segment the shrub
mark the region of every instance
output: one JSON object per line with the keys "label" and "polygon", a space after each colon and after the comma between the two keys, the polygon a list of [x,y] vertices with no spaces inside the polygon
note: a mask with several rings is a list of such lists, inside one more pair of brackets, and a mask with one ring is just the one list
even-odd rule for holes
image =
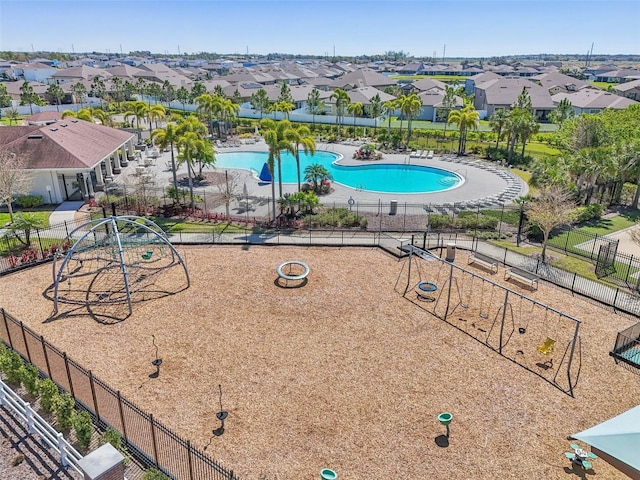
{"label": "shrub", "polygon": [[112,428],[107,428],[103,434],[101,435],[99,443],[101,445],[109,443],[115,448],[120,451],[123,450],[121,434],[116,430]]}
{"label": "shrub", "polygon": [[450,216],[441,214],[432,214],[428,216],[429,220],[429,226],[433,229],[440,229],[449,227],[453,226],[453,220]]}
{"label": "shrub", "polygon": [[24,364],[22,357],[18,353],[13,350],[5,349],[0,357],[0,368],[5,375],[7,382],[13,385],[20,385],[21,381],[21,373],[20,369]]}
{"label": "shrub", "polygon": [[43,200],[42,196],[36,195],[23,195],[16,198],[16,203],[19,207],[26,208],[33,208],[41,206],[43,204]]}
{"label": "shrub", "polygon": [[38,388],[40,395],[40,405],[44,411],[48,413],[53,411],[56,400],[59,395],[59,391],[57,385],[50,379],[48,378],[41,381]]}
{"label": "shrub", "polygon": [[60,430],[65,431],[71,429],[74,412],[75,400],[67,392],[62,394],[58,395],[54,402],[55,413],[57,425]]}
{"label": "shrub", "polygon": [[82,410],[75,413],[72,419],[73,426],[78,444],[81,449],[86,449],[89,447],[93,433],[93,424],[90,415],[86,411]]}
{"label": "shrub", "polygon": [[142,480],[171,480],[171,477],[170,477],[166,475],[158,469],[156,468],[152,468],[154,469],[147,470],[142,477]]}
{"label": "shrub", "polygon": [[579,222],[583,222],[595,219],[600,219],[604,213],[605,207],[601,204],[589,204],[591,205],[581,206],[576,208],[577,220]]}
{"label": "shrub", "polygon": [[20,366],[20,373],[21,381],[27,392],[30,396],[35,397],[39,394],[39,385],[40,381],[39,376],[39,371],[37,367],[29,363]]}

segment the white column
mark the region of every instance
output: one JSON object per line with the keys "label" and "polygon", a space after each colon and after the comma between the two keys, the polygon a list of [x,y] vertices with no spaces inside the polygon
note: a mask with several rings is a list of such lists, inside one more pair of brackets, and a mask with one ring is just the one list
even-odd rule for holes
{"label": "white column", "polygon": [[96,174],[96,190],[99,191],[103,191],[104,189],[104,179],[102,171],[101,163],[99,163],[94,169],[94,170]]}
{"label": "white column", "polygon": [[110,182],[113,178],[113,173],[112,162],[110,157],[109,157],[104,160],[105,161],[106,171],[106,180]]}
{"label": "white column", "polygon": [[131,139],[126,143],[127,151],[130,157],[135,157],[135,153],[133,139]]}
{"label": "white column", "polygon": [[[89,197],[90,196],[89,189],[89,185],[91,184],[91,180],[87,177],[90,175],[86,172],[82,172],[82,175],[84,187],[84,197],[85,199]],[[93,190],[92,187],[91,190]]]}
{"label": "white column", "polygon": [[117,150],[113,153],[114,163],[114,167],[113,171],[116,175],[117,174],[121,173],[121,167],[119,150]]}
{"label": "white column", "polygon": [[128,159],[126,150],[124,145],[117,151],[121,153],[121,165],[124,167],[128,166]]}

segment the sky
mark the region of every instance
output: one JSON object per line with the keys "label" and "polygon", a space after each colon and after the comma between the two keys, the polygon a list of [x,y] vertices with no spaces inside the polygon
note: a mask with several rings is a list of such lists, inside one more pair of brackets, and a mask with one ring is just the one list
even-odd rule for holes
{"label": "sky", "polygon": [[388,51],[402,51],[416,57],[484,57],[546,53],[569,54],[586,54],[593,47],[593,54],[640,54],[640,0],[496,0],[287,0],[281,1],[251,0],[74,0],[0,0],[0,51],[38,51],[126,53],[139,50],[162,54],[213,52],[221,54],[257,54],[282,53],[329,56],[352,56],[382,54]]}

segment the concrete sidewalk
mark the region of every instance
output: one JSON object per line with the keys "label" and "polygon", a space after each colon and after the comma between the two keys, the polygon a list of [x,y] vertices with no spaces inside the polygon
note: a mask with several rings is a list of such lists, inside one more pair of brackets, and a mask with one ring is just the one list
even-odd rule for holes
{"label": "concrete sidewalk", "polygon": [[75,219],[75,213],[84,205],[85,201],[68,201],[61,204],[50,214],[49,219],[49,225],[54,225],[61,224],[65,222],[73,222]]}

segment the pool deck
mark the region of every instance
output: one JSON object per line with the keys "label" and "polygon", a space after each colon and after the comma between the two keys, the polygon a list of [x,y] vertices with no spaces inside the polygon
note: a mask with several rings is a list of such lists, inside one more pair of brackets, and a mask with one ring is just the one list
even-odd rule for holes
{"label": "pool deck", "polygon": [[[419,165],[439,168],[453,172],[464,178],[464,183],[454,188],[439,192],[403,194],[397,193],[392,194],[356,189],[332,182],[332,193],[322,196],[321,203],[346,203],[351,197],[357,202],[367,203],[397,201],[402,203],[432,205],[462,204],[462,208],[478,204],[482,207],[497,206],[503,204],[511,204],[515,198],[526,195],[528,191],[527,185],[507,168],[503,168],[494,163],[489,163],[472,156],[458,157],[454,156],[427,158],[410,158],[409,154],[384,154],[381,160],[361,160],[353,159],[354,152],[358,149],[359,145],[340,143],[318,143],[315,150],[332,152],[344,156],[339,162],[345,165],[382,164],[382,163]],[[242,186],[246,184],[248,196],[271,198],[271,185],[260,182],[247,170],[236,170],[238,184]],[[155,178],[158,185],[166,185],[171,183],[171,172],[167,167],[170,163],[171,156],[169,152],[164,152],[149,166],[145,167]],[[255,143],[242,144],[238,147],[215,147],[218,154],[247,151],[267,151],[267,144],[261,139]],[[134,173],[137,166],[144,162],[131,162],[117,179],[118,182],[125,182],[127,176]],[[283,193],[296,193],[297,184],[283,184]],[[184,164],[178,171],[179,175],[187,173]],[[213,192],[218,193],[217,186],[206,187]],[[279,190],[276,184],[276,195]]]}

